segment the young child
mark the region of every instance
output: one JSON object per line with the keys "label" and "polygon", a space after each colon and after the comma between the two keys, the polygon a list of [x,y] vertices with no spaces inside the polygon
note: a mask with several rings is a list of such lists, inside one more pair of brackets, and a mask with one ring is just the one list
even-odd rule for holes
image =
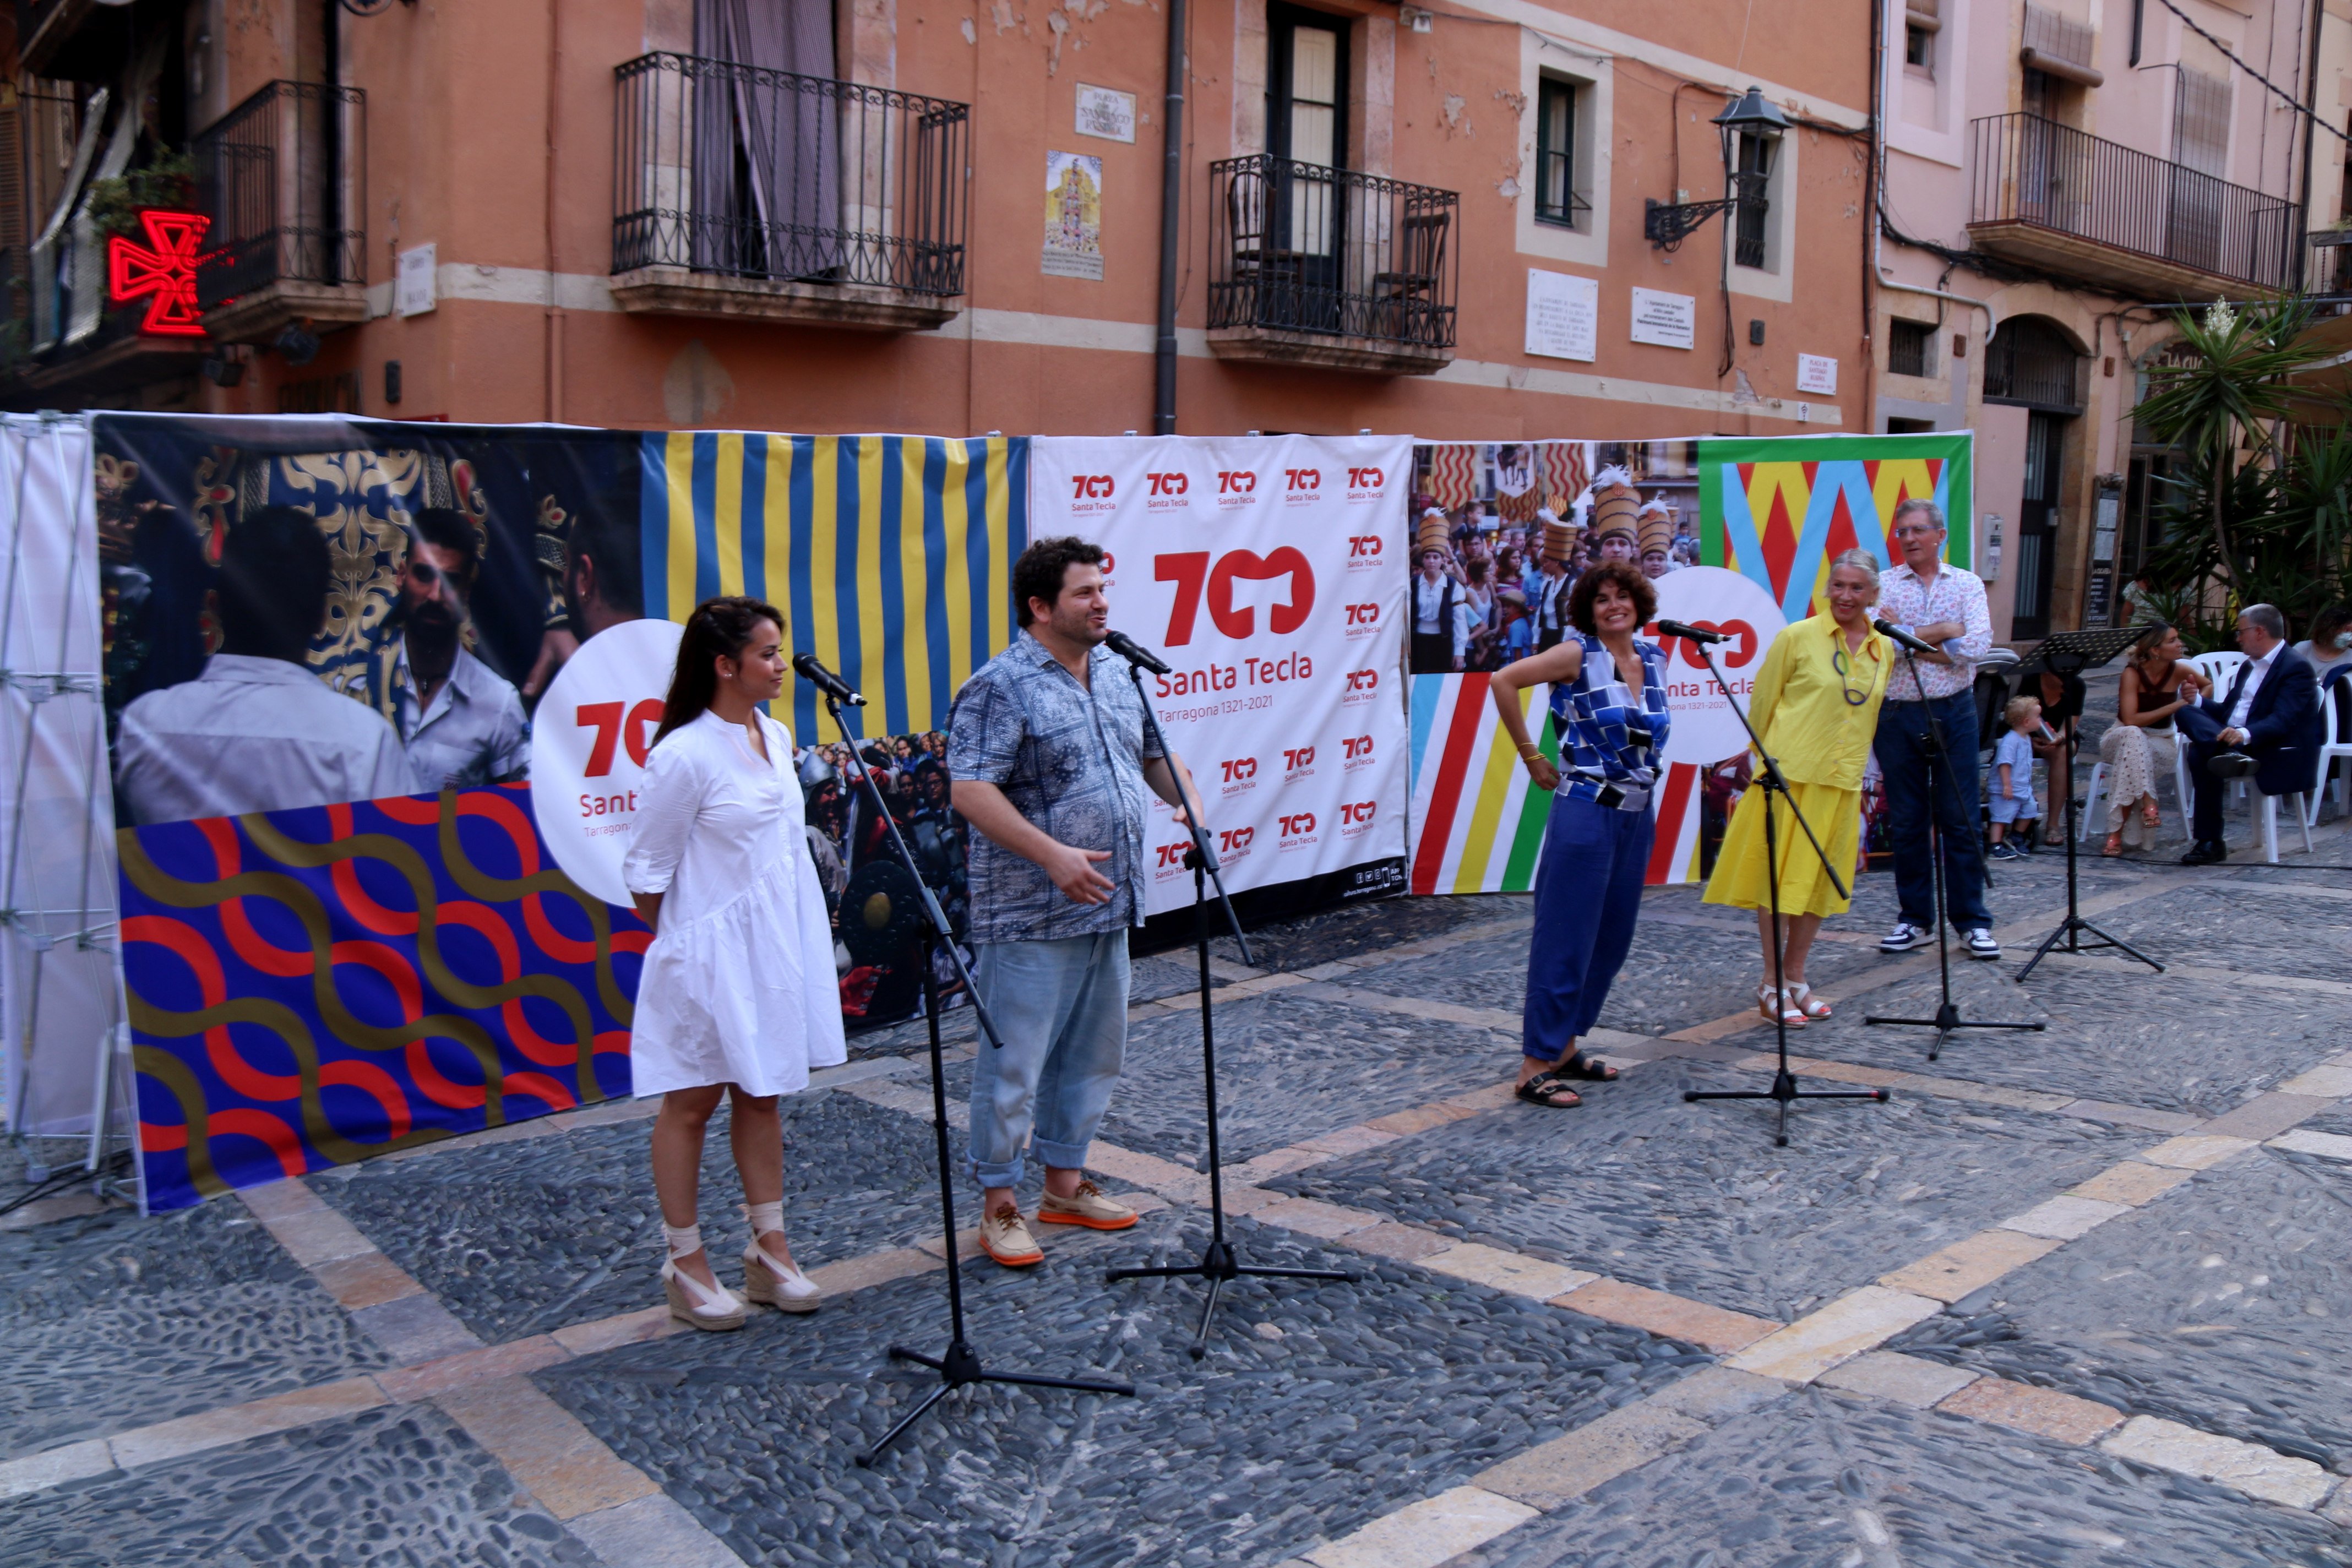
{"label": "young child", "polygon": [[[2040,812],[2032,792],[2032,739],[2040,732],[2042,706],[2039,700],[2027,695],[2011,699],[2003,711],[2008,729],[1995,748],[1990,796],[1990,859],[2012,860],[2031,853]],[[2015,843],[2004,842],[2005,830],[2011,822],[2019,825],[2019,837]]]}

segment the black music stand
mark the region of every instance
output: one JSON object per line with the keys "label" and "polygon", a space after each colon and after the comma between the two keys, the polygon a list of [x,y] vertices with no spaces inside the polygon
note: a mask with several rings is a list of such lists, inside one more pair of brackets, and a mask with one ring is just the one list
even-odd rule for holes
{"label": "black music stand", "polygon": [[1786,780],[1715,663],[1707,643],[1693,643],[1752,742],[1761,765],[1750,786],[1767,791],[1764,801],[1769,894],[1774,939],[1773,958],[1774,1015],[1778,1064],[1770,1088],[1760,1090],[1685,1090],[1684,1101],[1769,1100],[1777,1103],[1779,1119],[1774,1140],[1777,1147],[1788,1146],[1787,1116],[1790,1104],[1800,1100],[1862,1100],[1885,1102],[1891,1097],[1886,1089],[1801,1089],[1790,1067],[1784,1000],[1782,950],[1786,939],[1780,926],[1779,860],[1772,793],[1783,796],[1841,898],[1849,892],[1788,789]]}
{"label": "black music stand", "polygon": [[1129,665],[1150,743],[1169,761],[1170,773],[1185,802],[1184,812],[1193,842],[1183,861],[1192,871],[1195,890],[1194,924],[1200,981],[1200,1010],[1203,1058],[1212,1239],[1195,1264],[1118,1268],[1107,1272],[1106,1284],[1134,1278],[1199,1277],[1208,1285],[1198,1330],[1189,1351],[1195,1360],[1204,1357],[1208,1331],[1224,1284],[1239,1277],[1289,1278],[1354,1283],[1360,1278],[1355,1272],[1244,1266],[1225,1237],[1222,1194],[1219,1106],[1214,1057],[1207,888],[1211,881],[1245,965],[1254,961],[1227,893],[1203,824],[1198,798],[1184,789],[1183,776],[1170,756],[1150,700],[1141,688],[1142,666]]}
{"label": "black music stand", "polygon": [[[2067,915],[2042,943],[2016,978],[2021,985],[2046,955],[2063,942],[2063,951],[2074,954],[2114,949],[2163,973],[2165,966],[2087,921],[2079,914],[2077,871],[2078,836],[2077,827],[2078,800],[2070,766],[2065,827]],[[2133,626],[2053,634],[2043,641],[2024,668],[2039,665],[2063,677],[2104,665],[2136,643],[2147,627]],[[2081,940],[2085,933],[2098,940],[2087,942]],[[2182,802],[2184,813],[2190,803]]]}
{"label": "black music stand", "polygon": [[[1929,842],[1941,990],[1939,1005],[1933,1018],[1905,1018],[1866,1015],[1865,1026],[1922,1026],[1936,1030],[1936,1038],[1927,1054],[1928,1061],[1936,1061],[1953,1031],[1963,1027],[2043,1032],[2043,1022],[1963,1020],[1951,994],[1944,864],[1936,796],[1939,788],[1948,784],[1958,795],[1958,784],[1951,767],[1948,742],[1931,702],[1922,701],[1927,712],[1934,760],[1928,810]],[[1907,647],[1901,650],[1924,700],[1925,685],[1919,685],[1916,654]],[[1972,803],[1962,801],[1964,816]]]}
{"label": "black music stand", "polygon": [[863,784],[899,860],[913,878],[928,917],[923,946],[923,988],[928,1022],[936,1157],[940,1174],[941,1215],[951,1328],[950,1344],[936,1357],[896,1343],[887,1347],[890,1359],[912,1362],[940,1373],[941,1384],[868,1448],[853,1456],[858,1467],[868,1468],[950,1391],[972,1384],[992,1383],[1133,1396],[1136,1389],[1127,1384],[987,1371],[969,1342],[964,1321],[946,1104],[936,956],[944,951],[971,1000],[982,1032],[991,1048],[1002,1048],[1002,1042],[952,938],[951,929],[905,842],[843,718],[838,700],[828,694],[825,704],[845,741],[858,781]]}

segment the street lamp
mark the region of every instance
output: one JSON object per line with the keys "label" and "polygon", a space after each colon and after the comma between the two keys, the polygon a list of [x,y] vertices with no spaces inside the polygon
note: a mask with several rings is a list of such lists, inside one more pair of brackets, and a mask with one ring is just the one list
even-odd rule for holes
{"label": "street lamp", "polygon": [[[1652,244],[1671,252],[1712,216],[1728,214],[1744,203],[1762,200],[1769,177],[1770,148],[1790,126],[1788,119],[1752,85],[1711,122],[1718,128],[1725,174],[1725,197],[1716,201],[1667,204],[1645,199],[1644,236]],[[1754,172],[1741,172],[1737,165],[1738,136],[1756,136],[1767,148]]]}

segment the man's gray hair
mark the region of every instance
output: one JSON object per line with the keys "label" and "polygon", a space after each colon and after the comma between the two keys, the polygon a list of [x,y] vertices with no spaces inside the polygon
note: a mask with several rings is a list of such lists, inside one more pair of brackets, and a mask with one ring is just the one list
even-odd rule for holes
{"label": "man's gray hair", "polygon": [[2239,620],[2250,622],[2262,628],[2273,638],[2283,641],[2286,637],[2287,629],[2286,621],[2281,611],[2269,604],[2257,604],[2242,610]]}
{"label": "man's gray hair", "polygon": [[1923,511],[1933,527],[1939,531],[1947,530],[1947,522],[1942,510],[1928,499],[1910,496],[1897,504],[1890,527],[1899,527],[1906,514]]}

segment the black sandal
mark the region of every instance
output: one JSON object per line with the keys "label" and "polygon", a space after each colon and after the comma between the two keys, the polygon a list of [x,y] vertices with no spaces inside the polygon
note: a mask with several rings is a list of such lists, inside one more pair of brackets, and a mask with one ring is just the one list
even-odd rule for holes
{"label": "black sandal", "polygon": [[1620,1076],[1617,1069],[1595,1058],[1589,1058],[1584,1051],[1580,1049],[1553,1070],[1560,1078],[1576,1078],[1590,1081],[1613,1081]]}
{"label": "black sandal", "polygon": [[[1516,1097],[1529,1103],[1550,1109],[1574,1109],[1582,1103],[1580,1097],[1557,1069],[1547,1069],[1515,1089]],[[1562,1094],[1569,1096],[1564,1101],[1555,1097]]]}

